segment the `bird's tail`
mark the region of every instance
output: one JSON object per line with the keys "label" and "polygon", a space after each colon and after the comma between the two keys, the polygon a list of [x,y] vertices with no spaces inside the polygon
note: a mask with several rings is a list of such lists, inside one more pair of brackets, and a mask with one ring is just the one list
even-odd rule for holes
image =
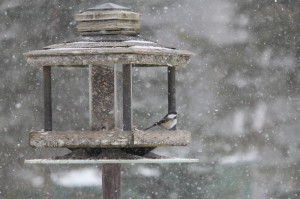
{"label": "bird's tail", "polygon": [[144,129],[145,130],[147,130],[156,126],[158,124],[156,123]]}

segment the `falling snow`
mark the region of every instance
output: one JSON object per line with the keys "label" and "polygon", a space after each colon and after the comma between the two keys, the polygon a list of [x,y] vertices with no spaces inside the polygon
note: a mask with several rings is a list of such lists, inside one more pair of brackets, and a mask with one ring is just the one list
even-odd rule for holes
{"label": "falling snow", "polygon": [[[155,42],[165,46],[173,46],[177,49],[191,51],[195,54],[187,67],[176,70],[178,124],[176,128],[190,131],[192,135],[192,143],[185,147],[167,147],[155,149],[155,153],[171,157],[196,158],[200,159],[200,164],[140,165],[130,165],[122,166],[122,198],[213,198],[288,199],[299,198],[300,144],[299,136],[300,118],[299,24],[300,14],[298,1],[275,0],[271,1],[206,0],[156,1],[124,1],[116,0],[115,3],[129,7],[143,15],[141,30],[141,40],[129,39],[123,42],[134,43],[139,50],[150,48],[160,50],[169,48],[145,47]],[[28,66],[23,53],[33,50],[39,50],[48,45],[67,42],[84,43],[90,42],[73,40],[79,36],[73,16],[100,3],[95,0],[84,1],[2,0],[0,3],[1,80],[0,117],[1,132],[0,175],[0,198],[101,198],[101,167],[92,166],[87,168],[79,166],[53,166],[45,167],[24,165],[24,159],[37,158],[47,158],[68,153],[67,149],[34,149],[27,146],[29,131],[43,129],[43,74],[41,68]],[[89,92],[88,68],[64,68],[52,67],[53,126],[57,131],[89,129]],[[167,70],[162,67],[135,67],[133,71],[133,123],[136,128],[141,129],[167,113]],[[78,49],[60,48],[66,51]]]}

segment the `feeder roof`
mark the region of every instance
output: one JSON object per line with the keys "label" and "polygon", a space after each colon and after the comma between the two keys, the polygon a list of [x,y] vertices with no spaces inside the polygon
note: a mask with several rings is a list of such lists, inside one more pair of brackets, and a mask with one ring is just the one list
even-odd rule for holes
{"label": "feeder roof", "polygon": [[73,42],[69,42],[47,46],[42,50],[38,50],[25,53],[28,63],[34,66],[83,66],[92,65],[125,64],[133,64],[141,66],[185,66],[188,62],[192,53],[187,51],[177,50],[170,47],[159,45],[158,43],[147,40],[137,36],[102,36],[100,37],[83,37]]}
{"label": "feeder roof", "polygon": [[141,66],[185,66],[188,62],[192,53],[185,51],[177,50],[171,47],[164,46],[152,41],[147,40],[138,35],[140,31],[140,26],[139,22],[142,18],[140,14],[128,10],[129,8],[110,3],[107,3],[88,9],[88,11],[76,15],[75,19],[78,24],[77,28],[81,35],[81,37],[73,41],[47,46],[42,50],[38,50],[25,53],[28,63],[34,66],[78,66],[120,64],[133,64]]}

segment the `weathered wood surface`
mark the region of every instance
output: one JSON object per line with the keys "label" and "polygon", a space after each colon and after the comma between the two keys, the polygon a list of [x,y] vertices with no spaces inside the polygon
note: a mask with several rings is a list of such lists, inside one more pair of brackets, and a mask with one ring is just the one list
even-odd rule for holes
{"label": "weathered wood surface", "polygon": [[111,67],[103,65],[97,66],[91,65],[89,69],[89,92],[90,108],[89,106],[90,114],[90,126],[91,130],[112,129],[115,127],[114,121],[114,96],[114,72]]}
{"label": "weathered wood surface", "polygon": [[187,145],[190,141],[191,137],[191,133],[187,131],[181,130],[177,130],[179,131],[153,131],[147,132],[149,131],[134,132],[133,137],[133,139],[134,145],[145,146],[145,147],[150,146],[183,146]]}
{"label": "weathered wood surface", "polygon": [[126,54],[120,54],[110,55],[103,54],[99,55],[81,55],[75,56],[77,55],[63,56],[50,56],[28,57],[27,60],[28,63],[33,66],[48,66],[71,67],[80,67],[89,65],[118,64],[133,64],[149,66],[153,67],[162,66],[184,66],[188,64],[190,58],[189,56],[167,55],[169,56],[157,55],[148,55]]}
{"label": "weathered wood surface", "polygon": [[172,131],[142,131],[138,130],[134,131],[122,131],[118,129],[112,129],[114,130],[102,131],[60,131],[38,132],[31,132],[29,138],[30,146],[39,148],[43,147],[64,148],[62,147],[71,148],[103,148],[130,147],[145,147],[168,146],[183,146],[187,145],[190,141],[191,137],[191,133],[187,131],[182,130]]}
{"label": "weathered wood surface", "polygon": [[112,20],[116,19],[125,20],[142,20],[142,16],[141,14],[129,11],[116,11],[112,10],[110,11],[100,11],[102,12],[96,11],[90,11],[84,12],[75,16],[75,20],[79,22],[84,21],[106,20]]}
{"label": "weathered wood surface", "polygon": [[140,14],[129,11],[115,10],[106,11],[92,10],[93,11],[88,11],[75,16],[75,19],[78,23],[77,28],[81,35],[89,36],[90,35],[113,35],[111,34],[118,35],[136,35],[140,34],[140,25],[139,21],[142,18]]}
{"label": "weathered wood surface", "polygon": [[75,66],[90,65],[127,64],[151,65],[156,66],[184,66],[188,63],[190,59],[191,53],[186,51],[180,51],[171,49],[163,48],[149,48],[137,47],[123,48],[120,47],[116,48],[95,48],[83,49],[61,48],[57,49],[45,50],[32,51],[26,54],[28,63],[33,66]]}
{"label": "weathered wood surface", "polygon": [[121,195],[121,164],[104,164],[102,168],[102,180],[103,198],[106,199],[119,199]]}

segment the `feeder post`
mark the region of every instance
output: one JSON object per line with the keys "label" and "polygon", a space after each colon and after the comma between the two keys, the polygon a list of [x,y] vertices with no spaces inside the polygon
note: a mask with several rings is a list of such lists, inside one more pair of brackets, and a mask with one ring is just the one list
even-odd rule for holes
{"label": "feeder post", "polygon": [[[176,79],[176,72],[175,67],[170,67],[170,65],[167,69],[168,75],[168,113],[172,112],[176,112]],[[172,129],[172,130],[176,130],[176,126],[175,125]]]}
{"label": "feeder post", "polygon": [[120,184],[121,186],[121,164],[104,164],[102,168],[102,185],[103,195],[103,199],[120,199],[121,194],[120,190],[121,190]]}
{"label": "feeder post", "polygon": [[[114,85],[114,71],[111,66],[99,65],[95,66],[90,64],[89,69],[89,75],[90,112],[90,127],[92,131],[97,131],[105,129],[109,130],[115,127],[114,120]],[[103,164],[102,169],[102,183],[103,199],[120,199],[120,184],[121,180],[120,176],[121,166],[120,164]],[[102,150],[107,150],[105,149],[99,149]]]}
{"label": "feeder post", "polygon": [[51,88],[51,67],[49,66],[44,66],[43,68],[43,72],[44,90],[44,130],[47,131],[52,131],[52,100],[51,93],[52,95]]}

